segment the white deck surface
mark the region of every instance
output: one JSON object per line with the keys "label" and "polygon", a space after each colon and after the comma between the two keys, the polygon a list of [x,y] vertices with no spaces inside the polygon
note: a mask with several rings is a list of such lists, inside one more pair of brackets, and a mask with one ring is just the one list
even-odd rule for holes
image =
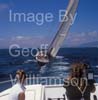
{"label": "white deck surface", "polygon": [[[54,98],[63,98],[65,97],[63,95],[65,94],[65,90],[62,86],[62,85],[51,86],[53,85],[49,86],[35,85],[30,85],[26,86],[26,91],[25,96],[26,94],[26,100],[48,100],[50,98],[56,100],[58,100]],[[0,93],[0,100],[9,100],[8,97],[11,90],[12,89],[7,89],[9,90],[5,90],[5,91]],[[92,94],[91,95],[91,100],[95,100],[93,98],[93,95],[96,95],[98,100],[98,84],[95,85],[97,85],[96,88],[96,92]],[[64,99],[60,99],[62,100]],[[65,96],[66,98],[66,95]]]}

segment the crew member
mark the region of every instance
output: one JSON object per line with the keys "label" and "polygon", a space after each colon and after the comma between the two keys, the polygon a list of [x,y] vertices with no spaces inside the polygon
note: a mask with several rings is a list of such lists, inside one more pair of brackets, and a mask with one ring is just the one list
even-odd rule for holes
{"label": "crew member", "polygon": [[26,75],[24,71],[22,70],[18,70],[16,73],[16,83],[11,89],[9,96],[9,100],[25,100],[25,89],[24,84],[26,77]]}
{"label": "crew member", "polygon": [[[95,92],[96,89],[94,85],[94,81],[91,80],[91,83],[90,80],[87,79],[85,75],[87,74],[86,71],[87,70],[85,64],[81,63],[75,63],[71,65],[72,69],[72,70],[70,75],[66,81],[64,83],[64,88],[66,88],[66,93],[68,100],[90,100],[90,93],[93,92],[91,93]],[[69,85],[68,83],[69,81]]]}

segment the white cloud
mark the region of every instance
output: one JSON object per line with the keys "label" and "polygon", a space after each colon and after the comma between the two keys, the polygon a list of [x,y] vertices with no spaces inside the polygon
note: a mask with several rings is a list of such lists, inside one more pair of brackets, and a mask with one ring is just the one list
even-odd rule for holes
{"label": "white cloud", "polygon": [[24,37],[22,36],[17,36],[16,39],[24,39]]}
{"label": "white cloud", "polygon": [[31,39],[31,37],[25,36],[14,36],[16,37],[12,37],[11,40],[14,41],[18,41],[21,40],[19,41],[23,40],[27,40]]}
{"label": "white cloud", "polygon": [[88,35],[92,37],[97,37],[98,39],[98,32],[96,31],[92,31],[94,32],[89,32]]}
{"label": "white cloud", "polygon": [[[53,37],[38,35],[40,36],[26,36],[18,35],[13,37],[7,38],[0,38],[0,48],[3,47],[8,47],[12,44],[18,44],[22,47],[38,47],[42,44],[50,44],[51,40],[52,42]],[[90,42],[98,41],[98,32],[94,31],[92,32],[83,32],[79,34],[80,33],[70,33],[66,39],[64,43],[64,46],[78,46],[82,44],[84,44]]]}
{"label": "white cloud", "polygon": [[47,36],[23,36],[19,35],[17,36],[16,36],[8,38],[3,39],[3,42],[2,40],[1,42],[2,38],[1,40],[0,38],[0,48],[6,48],[7,46],[7,49],[10,45],[15,44],[17,44],[21,47],[38,47],[42,44],[46,44],[50,43],[50,38]]}
{"label": "white cloud", "polygon": [[70,35],[68,35],[67,39],[65,41],[65,45],[72,46],[76,46],[86,43],[91,42],[98,41],[98,32],[96,31],[92,31],[94,32],[89,32],[75,33],[70,33]]}

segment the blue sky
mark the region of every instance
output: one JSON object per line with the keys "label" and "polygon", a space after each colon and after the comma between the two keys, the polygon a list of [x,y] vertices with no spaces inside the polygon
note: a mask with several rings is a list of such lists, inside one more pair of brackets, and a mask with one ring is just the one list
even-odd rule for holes
{"label": "blue sky", "polygon": [[[68,0],[0,0],[0,48],[8,48],[11,44],[15,43],[20,45],[22,47],[26,46],[29,47],[33,47],[38,46],[43,43],[50,43],[50,42],[56,33],[59,25],[58,18],[59,14],[58,13],[60,9],[65,9],[68,3]],[[74,24],[71,28],[67,38],[66,38],[64,42],[64,46],[77,46],[90,42],[94,42],[98,41],[98,10],[98,0],[80,0],[79,5],[77,12],[77,16]],[[52,22],[48,23],[49,22],[44,22],[44,24],[40,26],[35,23],[21,22],[10,22],[9,19],[9,13],[10,9],[12,12],[27,13],[35,13],[41,12],[45,14],[45,13],[50,12],[54,15],[54,19]]]}

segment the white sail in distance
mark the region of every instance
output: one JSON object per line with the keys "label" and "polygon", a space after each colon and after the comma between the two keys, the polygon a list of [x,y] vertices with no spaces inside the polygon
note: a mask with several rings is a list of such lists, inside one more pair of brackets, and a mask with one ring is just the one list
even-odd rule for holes
{"label": "white sail in distance", "polygon": [[[65,13],[65,15],[62,22],[61,23],[58,31],[57,32],[57,33],[50,45],[48,50],[48,54],[52,57],[55,57],[58,52],[58,51],[66,37],[71,26],[73,22],[78,5],[79,1],[80,0],[69,0],[69,3]],[[66,19],[67,16],[67,21]]]}

